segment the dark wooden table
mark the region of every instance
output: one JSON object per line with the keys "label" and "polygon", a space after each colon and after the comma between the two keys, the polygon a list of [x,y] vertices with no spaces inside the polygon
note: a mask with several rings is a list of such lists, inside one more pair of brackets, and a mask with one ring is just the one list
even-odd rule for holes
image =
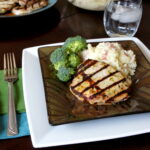
{"label": "dark wooden table", "polygon": [[[86,38],[103,38],[107,36],[104,30],[103,23],[103,12],[95,12],[83,10],[75,7],[70,4],[65,0],[58,0],[58,3],[52,8],[46,11],[36,15],[32,15],[27,17],[14,18],[6,19],[0,19],[0,25],[1,29],[0,34],[0,57],[1,63],[2,61],[4,51],[5,52],[13,51],[15,53],[17,60],[17,66],[21,67],[22,54],[22,50],[27,47],[38,45],[53,43],[64,41],[67,37],[71,36],[80,35]],[[150,133],[140,135],[118,139],[90,143],[73,145],[48,148],[46,149],[61,150],[74,150],[80,149],[93,150],[97,149],[106,150],[150,150]],[[139,38],[150,48],[150,1],[144,0],[143,3],[143,16],[141,24],[139,29],[136,35]],[[0,140],[0,150],[21,150],[19,149],[25,150],[29,150],[34,149],[31,142],[30,136],[20,138],[8,140]],[[2,63],[0,64],[0,68],[2,69]]]}

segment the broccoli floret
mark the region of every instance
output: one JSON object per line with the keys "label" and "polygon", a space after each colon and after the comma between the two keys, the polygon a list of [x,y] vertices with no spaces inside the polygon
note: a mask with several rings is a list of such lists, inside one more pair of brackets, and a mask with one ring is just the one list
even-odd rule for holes
{"label": "broccoli floret", "polygon": [[60,67],[64,67],[67,66],[68,62],[67,56],[68,57],[66,53],[63,48],[58,48],[53,52],[52,52],[50,56],[50,60],[54,66],[55,70],[59,70]]}
{"label": "broccoli floret", "polygon": [[67,39],[64,44],[64,46],[63,46],[65,50],[67,53],[67,54],[76,53],[77,53],[81,51],[86,48],[87,44],[86,45],[86,40],[80,36],[75,36],[77,37],[72,37]]}
{"label": "broccoli floret", "polygon": [[54,65],[55,70],[59,70],[59,68],[68,66],[68,60],[63,60],[65,61],[59,61],[56,63]]}
{"label": "broccoli floret", "polygon": [[67,59],[67,55],[64,49],[62,48],[57,48],[56,50],[52,52],[50,56],[50,62],[51,60],[52,64],[56,64],[61,61],[62,62],[66,60]]}
{"label": "broccoli floret", "polygon": [[70,66],[76,68],[81,62],[80,57],[76,54],[71,54],[69,57],[69,62]]}
{"label": "broccoli floret", "polygon": [[57,48],[56,50],[52,52],[50,56],[50,60],[52,63],[55,70],[56,74],[59,79],[60,80],[66,82],[70,80],[72,76],[73,75],[75,74],[75,70],[78,65],[79,65],[81,61],[79,56],[79,52],[86,48],[87,44],[85,39],[79,36],[75,36],[77,37],[72,37],[67,39],[65,43],[61,48]]}
{"label": "broccoli floret", "polygon": [[60,80],[64,82],[66,82],[70,80],[72,75],[75,73],[74,69],[72,68],[62,67],[58,70],[57,75],[57,76],[59,79]]}

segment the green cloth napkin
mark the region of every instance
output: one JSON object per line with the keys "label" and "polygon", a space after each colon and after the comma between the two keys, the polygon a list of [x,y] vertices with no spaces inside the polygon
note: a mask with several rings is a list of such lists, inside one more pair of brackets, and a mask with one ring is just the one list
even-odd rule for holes
{"label": "green cloth napkin", "polygon": [[[22,70],[20,69],[18,69],[18,79],[14,84],[14,91],[15,99],[16,111],[19,113],[25,112],[25,108],[23,95],[22,80]],[[4,81],[4,79],[3,70],[0,70],[0,114],[6,114],[8,111],[8,85],[6,81]]]}

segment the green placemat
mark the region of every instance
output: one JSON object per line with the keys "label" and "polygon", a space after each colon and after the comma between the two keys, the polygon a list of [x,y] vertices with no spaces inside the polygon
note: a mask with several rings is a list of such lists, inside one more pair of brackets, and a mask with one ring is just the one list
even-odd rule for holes
{"label": "green placemat", "polygon": [[[23,94],[22,79],[22,70],[20,69],[18,69],[18,79],[14,84],[14,91],[15,99],[16,111],[19,113],[25,112],[25,108]],[[4,81],[4,77],[3,72],[4,71],[0,70],[0,114],[6,114],[8,111],[8,85],[6,81]]]}

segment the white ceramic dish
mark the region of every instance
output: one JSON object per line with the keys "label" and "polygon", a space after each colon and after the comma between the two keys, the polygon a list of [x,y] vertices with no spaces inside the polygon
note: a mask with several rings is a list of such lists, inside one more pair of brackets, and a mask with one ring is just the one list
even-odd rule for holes
{"label": "white ceramic dish", "polygon": [[105,8],[108,1],[109,0],[68,0],[68,2],[69,2],[75,6],[83,9],[94,11],[103,11]]}
{"label": "white ceramic dish", "polygon": [[[72,144],[88,142],[105,140],[117,138],[146,133],[150,132],[150,113],[146,113],[130,115],[107,118],[87,121],[67,124],[55,126],[50,125],[48,121],[47,111],[44,91],[41,71],[38,54],[38,48],[40,47],[61,45],[64,43],[58,43],[54,44],[45,45],[24,49],[23,54],[22,67],[23,65],[23,85],[25,102],[28,120],[31,136],[32,142],[34,147],[47,147]],[[141,49],[141,50],[150,63],[150,51],[139,39],[135,38],[131,38],[125,37],[127,38],[113,38],[97,39],[87,40],[90,42],[113,41],[131,40],[135,42]]]}

